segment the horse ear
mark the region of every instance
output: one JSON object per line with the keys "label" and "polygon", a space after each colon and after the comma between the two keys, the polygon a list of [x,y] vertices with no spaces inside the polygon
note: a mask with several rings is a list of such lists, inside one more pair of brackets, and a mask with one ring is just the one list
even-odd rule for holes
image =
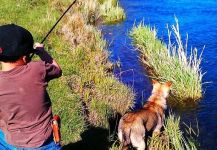
{"label": "horse ear", "polygon": [[152,79],[152,83],[153,85],[159,83],[157,80]]}
{"label": "horse ear", "polygon": [[168,87],[171,87],[173,83],[171,82],[173,81],[169,81],[164,84]]}

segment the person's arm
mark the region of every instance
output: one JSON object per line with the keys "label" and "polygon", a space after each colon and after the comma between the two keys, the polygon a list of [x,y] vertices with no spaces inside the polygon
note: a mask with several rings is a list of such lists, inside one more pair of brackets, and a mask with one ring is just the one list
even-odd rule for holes
{"label": "person's arm", "polygon": [[35,53],[42,59],[40,60],[47,62],[45,63],[49,63],[55,66],[60,70],[61,70],[61,68],[57,62],[53,59],[49,53],[45,51],[44,46],[44,45],[39,43],[35,43],[34,46],[34,47],[36,51]]}
{"label": "person's arm", "polygon": [[45,62],[45,68],[46,72],[45,77],[46,81],[49,81],[55,78],[57,78],[61,76],[62,75],[62,71],[58,63],[53,59],[49,53],[45,51],[44,46],[43,44],[37,43],[34,46],[35,50],[35,54],[37,54],[41,59],[41,60]]}

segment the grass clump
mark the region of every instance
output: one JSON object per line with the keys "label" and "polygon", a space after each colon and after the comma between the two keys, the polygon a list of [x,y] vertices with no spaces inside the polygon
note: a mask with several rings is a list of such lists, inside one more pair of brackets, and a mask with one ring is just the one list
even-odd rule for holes
{"label": "grass clump", "polygon": [[[108,119],[113,117],[117,113],[123,114],[127,110],[133,105],[134,94],[130,88],[125,86],[114,77],[111,72],[112,66],[108,60],[109,54],[106,48],[106,42],[102,37],[101,33],[95,26],[98,21],[99,15],[99,9],[101,5],[97,2],[95,6],[91,2],[89,3],[79,0],[61,21],[45,42],[45,47],[58,62],[61,66],[63,71],[63,76],[56,80],[50,82],[48,91],[52,101],[54,113],[58,114],[62,119],[62,124],[61,128],[63,144],[73,143],[81,139],[80,134],[86,131],[89,125],[95,126],[99,126],[107,130],[109,125]],[[33,35],[35,41],[41,41],[46,34],[65,10],[71,2],[70,0],[61,1],[59,0],[33,0],[35,1],[22,0],[18,3],[14,1],[1,0],[1,13],[0,24],[14,23],[22,26],[30,31]],[[91,17],[93,13],[95,17]]]}
{"label": "grass clump", "polygon": [[[196,48],[192,49],[188,58],[187,49],[187,40],[185,46],[182,41],[181,36],[179,32],[178,20],[176,20],[176,25],[172,25],[172,31],[168,31],[169,41],[168,46],[157,38],[157,33],[156,29],[152,29],[149,27],[144,25],[144,23],[140,23],[139,25],[134,27],[130,33],[131,38],[132,37],[134,45],[138,48],[141,53],[141,60],[146,67],[149,74],[151,78],[157,78],[160,80],[169,81],[173,81],[173,88],[171,92],[175,99],[175,103],[184,104],[188,102],[196,101],[202,97],[202,77],[203,75],[200,68],[201,59],[201,55],[198,55],[198,52]],[[175,43],[171,43],[171,37],[172,33],[174,35]]]}
{"label": "grass clump", "polygon": [[123,21],[126,17],[124,10],[120,7],[118,1],[116,0],[107,0],[100,3],[102,3],[102,4],[100,8],[100,11],[103,17],[104,23],[108,23],[111,24]]}
{"label": "grass clump", "polygon": [[[164,130],[161,135],[154,135],[150,138],[148,140],[148,146],[150,150],[184,150],[182,149],[191,150],[196,150],[198,149],[197,144],[196,142],[192,141],[192,136],[194,135],[187,135],[190,137],[185,137],[183,133],[180,129],[180,117],[176,117],[172,114],[171,113],[165,121],[164,126]],[[187,129],[193,131],[193,129],[191,128]]]}
{"label": "grass clump", "polygon": [[96,25],[100,23],[107,24],[113,24],[118,23],[124,20],[126,17],[124,10],[119,5],[119,4],[118,0],[88,0],[84,2],[80,1],[83,6],[84,6],[83,9],[86,14],[86,19],[87,19],[89,23],[93,24],[97,24]]}

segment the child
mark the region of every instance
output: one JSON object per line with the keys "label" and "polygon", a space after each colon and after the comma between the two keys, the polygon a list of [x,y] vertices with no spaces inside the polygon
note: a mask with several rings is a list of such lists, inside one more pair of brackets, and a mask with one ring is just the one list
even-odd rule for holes
{"label": "child", "polygon": [[[34,50],[33,47],[33,38],[30,32],[19,26],[11,24],[0,26],[0,60],[1,64],[0,79],[0,150],[33,149],[37,148],[45,150],[57,150],[61,149],[59,143],[55,144],[53,140],[51,123],[52,121],[52,117],[51,102],[48,94],[46,90],[49,81],[53,79],[61,76],[61,68],[57,63],[44,49],[42,44],[37,43]],[[29,55],[34,52],[41,58],[41,61],[31,61]]]}

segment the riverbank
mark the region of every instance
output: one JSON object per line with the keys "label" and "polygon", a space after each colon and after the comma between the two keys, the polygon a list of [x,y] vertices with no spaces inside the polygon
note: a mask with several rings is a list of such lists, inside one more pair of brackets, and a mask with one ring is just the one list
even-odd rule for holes
{"label": "riverbank", "polygon": [[[82,139],[81,134],[86,131],[88,131],[89,126],[93,126],[105,130],[109,130],[109,120],[115,117],[116,114],[122,114],[132,106],[133,104],[134,95],[131,89],[120,82],[111,74],[111,64],[108,60],[109,53],[106,49],[106,43],[103,39],[100,32],[95,26],[98,16],[96,11],[91,9],[94,8],[92,1],[85,2],[85,6],[80,0],[77,3],[68,14],[64,18],[48,38],[45,42],[45,47],[59,63],[63,70],[63,75],[60,79],[50,82],[48,87],[50,96],[52,100],[54,113],[60,115],[62,122],[61,128],[63,144],[66,145],[70,143],[74,143]],[[40,41],[71,2],[72,1],[49,1],[42,0],[38,1],[22,1],[18,3],[11,1],[1,1],[1,13],[0,24],[13,23],[20,25],[28,29],[33,35],[35,41]]]}

